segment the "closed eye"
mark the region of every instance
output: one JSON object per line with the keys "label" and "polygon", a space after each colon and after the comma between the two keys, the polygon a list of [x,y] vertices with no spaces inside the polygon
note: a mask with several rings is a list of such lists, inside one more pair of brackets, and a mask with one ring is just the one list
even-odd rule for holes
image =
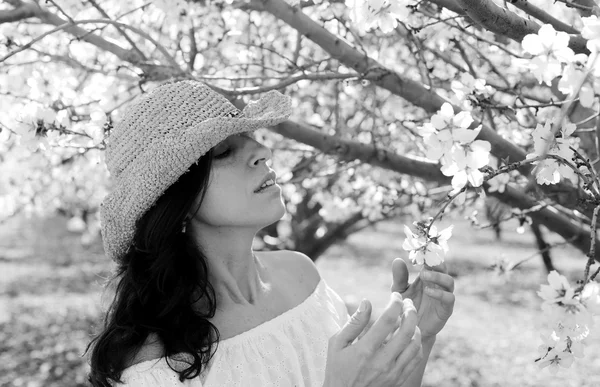
{"label": "closed eye", "polygon": [[224,150],[219,150],[217,154],[217,152],[212,153],[214,154],[213,158],[216,159],[221,159],[226,157],[230,154],[232,150],[231,147],[228,147]]}
{"label": "closed eye", "polygon": [[241,134],[247,137],[255,140],[256,139],[255,136],[255,132],[244,132]]}
{"label": "closed eye", "polygon": [[227,157],[232,151],[232,146],[228,140],[227,139],[217,144],[213,149],[213,159],[221,159]]}

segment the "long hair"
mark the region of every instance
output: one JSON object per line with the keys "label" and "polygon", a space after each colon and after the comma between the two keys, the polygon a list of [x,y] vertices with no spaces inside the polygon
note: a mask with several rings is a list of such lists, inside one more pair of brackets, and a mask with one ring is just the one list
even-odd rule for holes
{"label": "long hair", "polygon": [[[110,387],[109,379],[122,384],[121,376],[129,359],[137,354],[150,333],[156,334],[160,340],[169,367],[179,374],[180,381],[197,377],[214,354],[212,344],[219,342],[219,331],[206,319],[215,316],[216,302],[214,289],[208,281],[208,269],[206,257],[201,250],[182,230],[182,225],[188,213],[192,213],[198,208],[192,208],[197,197],[203,198],[208,185],[212,163],[212,151],[209,151],[170,187],[136,224],[133,245],[126,254],[119,259],[116,269],[108,284],[117,281],[114,298],[105,316],[103,330],[88,343],[86,354],[92,345],[90,360],[91,370],[87,378],[94,387]],[[193,359],[185,370],[176,370],[169,361],[169,357],[178,353],[189,354]],[[194,310],[192,304],[204,297],[206,306],[202,311]]]}

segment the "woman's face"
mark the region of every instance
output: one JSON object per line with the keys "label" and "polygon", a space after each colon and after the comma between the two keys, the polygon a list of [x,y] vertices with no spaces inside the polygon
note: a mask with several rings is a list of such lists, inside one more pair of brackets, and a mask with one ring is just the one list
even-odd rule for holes
{"label": "woman's face", "polygon": [[215,227],[244,226],[263,228],[279,220],[285,213],[285,208],[281,195],[281,187],[276,184],[266,189],[256,192],[266,176],[273,171],[265,164],[271,157],[271,150],[253,139],[251,132],[236,135],[232,135],[213,148],[213,158],[211,175],[205,196],[195,218],[201,222]]}

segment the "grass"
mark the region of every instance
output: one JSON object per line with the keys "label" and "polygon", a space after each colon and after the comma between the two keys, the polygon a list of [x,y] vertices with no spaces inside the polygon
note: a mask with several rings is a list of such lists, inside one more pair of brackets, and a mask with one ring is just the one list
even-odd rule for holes
{"label": "grass", "polygon": [[[456,280],[456,305],[454,314],[438,338],[427,367],[424,385],[429,387],[496,386],[578,386],[600,386],[600,334],[588,339],[585,359],[577,361],[570,369],[562,370],[555,376],[539,369],[534,362],[540,342],[537,326],[541,321],[540,301],[535,292],[546,277],[539,256],[527,261],[508,277],[499,275],[487,269],[498,259],[520,259],[535,255],[533,236],[529,233],[518,234],[507,227],[502,241],[496,241],[491,230],[474,231],[465,222],[458,220],[450,243],[451,253],[447,260],[449,270]],[[82,356],[94,325],[99,323],[102,309],[102,282],[111,269],[111,263],[105,258],[99,240],[87,247],[82,246],[77,235],[66,232],[62,219],[32,220],[16,219],[0,226],[0,386],[57,387],[84,386],[87,364]],[[345,242],[332,248],[317,261],[318,268],[329,285],[351,305],[356,305],[364,297],[372,302],[376,317],[388,301],[391,281],[391,263],[396,256],[406,257],[401,248],[403,237],[401,222],[391,221],[352,236]],[[581,276],[585,262],[582,254],[567,245],[552,250],[555,266],[573,281]],[[550,242],[560,242],[560,238],[553,237]]]}

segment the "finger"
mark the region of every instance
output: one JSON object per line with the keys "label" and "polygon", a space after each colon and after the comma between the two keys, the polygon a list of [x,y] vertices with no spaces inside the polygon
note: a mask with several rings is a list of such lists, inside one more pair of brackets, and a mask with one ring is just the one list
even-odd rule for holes
{"label": "finger", "polygon": [[429,271],[434,271],[443,273],[447,273],[447,267],[445,263],[443,261],[441,264],[434,266],[432,266],[424,265],[424,269],[428,270]]}
{"label": "finger", "polygon": [[407,265],[404,260],[400,258],[396,258],[392,263],[392,273],[393,279],[391,289],[393,293],[395,291],[401,293],[406,291],[409,285],[408,281],[409,279],[409,274]]}
{"label": "finger", "polygon": [[423,271],[419,274],[424,281],[438,285],[451,293],[454,292],[454,279],[448,274],[430,271]]}
{"label": "finger", "polygon": [[395,380],[396,385],[403,385],[403,384],[413,372],[420,364],[424,358],[423,354],[422,345],[421,347],[415,356],[411,359],[407,365],[400,369],[399,363],[396,363],[395,367],[393,371],[398,377],[396,381]]}
{"label": "finger", "polygon": [[425,288],[425,293],[432,298],[439,300],[443,305],[453,307],[455,303],[455,294],[439,289],[428,287]]}
{"label": "finger", "polygon": [[394,332],[391,337],[382,350],[378,351],[378,355],[381,355],[383,361],[387,362],[391,361],[395,361],[399,354],[405,349],[412,339],[417,325],[418,318],[416,309],[413,304],[412,300],[408,299],[404,299],[404,311],[403,313],[400,327]]}
{"label": "finger", "polygon": [[404,351],[401,352],[396,360],[396,364],[397,370],[407,369],[407,367],[415,357],[417,357],[422,350],[421,335],[419,328],[415,326],[414,336],[413,334],[412,339],[407,346]]}
{"label": "finger", "polygon": [[364,330],[369,323],[372,309],[369,301],[365,299],[364,301],[363,310],[359,307],[336,335],[336,339],[332,342],[331,346],[337,349],[344,348],[353,342]]}
{"label": "finger", "polygon": [[369,330],[364,335],[358,343],[358,345],[364,346],[369,353],[374,353],[383,343],[388,334],[396,329],[398,325],[398,319],[403,312],[404,307],[403,304],[402,297],[399,293],[395,292],[390,295],[390,301],[381,315],[373,324]]}

